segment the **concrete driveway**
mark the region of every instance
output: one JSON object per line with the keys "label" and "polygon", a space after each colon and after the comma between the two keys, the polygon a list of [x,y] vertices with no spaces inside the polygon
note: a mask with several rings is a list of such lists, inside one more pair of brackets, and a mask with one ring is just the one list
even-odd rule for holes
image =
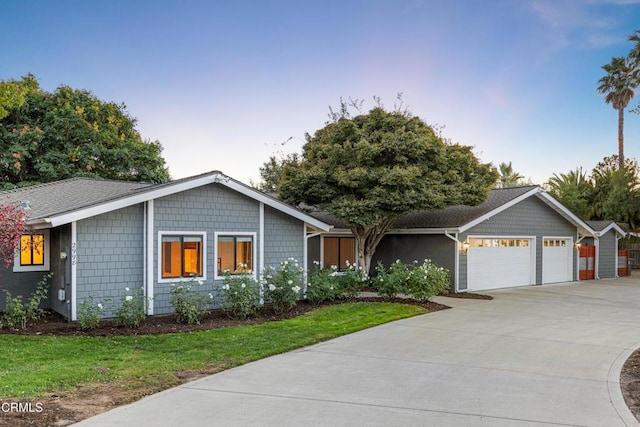
{"label": "concrete driveway", "polygon": [[625,278],[617,280],[597,281],[530,287],[490,292],[493,301],[438,298],[453,309],[395,322],[236,368],[174,388],[81,422],[79,426],[338,426],[376,425],[385,426],[534,426],[539,425],[610,426],[639,425],[624,403],[619,387],[619,372],[625,360],[640,343],[640,279]]}

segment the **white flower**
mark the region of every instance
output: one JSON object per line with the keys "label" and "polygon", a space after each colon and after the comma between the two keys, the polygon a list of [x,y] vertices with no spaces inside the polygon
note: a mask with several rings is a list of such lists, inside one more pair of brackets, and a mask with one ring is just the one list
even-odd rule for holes
{"label": "white flower", "polygon": [[241,288],[244,288],[242,289],[246,288],[246,284],[244,283],[243,283],[241,284]]}
{"label": "white flower", "polygon": [[293,284],[293,280],[288,280],[288,284],[291,285]]}
{"label": "white flower", "polygon": [[208,295],[210,299],[213,299],[213,295],[214,294],[210,293]]}
{"label": "white flower", "polygon": [[100,303],[97,304],[98,309],[102,310],[103,309],[103,305]]}
{"label": "white flower", "polygon": [[133,296],[129,295],[128,294],[125,298],[126,301],[131,301],[133,298]]}
{"label": "white flower", "polygon": [[198,281],[197,281],[199,285],[203,285],[203,283],[204,283],[202,279],[198,279]]}
{"label": "white flower", "polygon": [[274,284],[269,284],[268,286],[269,290],[273,292],[274,291],[276,290],[276,286],[272,285]]}
{"label": "white flower", "polygon": [[336,265],[332,265],[329,267],[333,270],[337,270],[338,268],[338,266]]}
{"label": "white flower", "polygon": [[299,286],[295,286],[291,288],[293,292],[297,293],[299,292],[301,288]]}
{"label": "white flower", "polygon": [[224,284],[223,286],[222,284],[222,289],[225,290],[229,290],[230,288],[228,284]]}
{"label": "white flower", "polygon": [[129,287],[125,287],[125,291],[128,292],[130,291]]}

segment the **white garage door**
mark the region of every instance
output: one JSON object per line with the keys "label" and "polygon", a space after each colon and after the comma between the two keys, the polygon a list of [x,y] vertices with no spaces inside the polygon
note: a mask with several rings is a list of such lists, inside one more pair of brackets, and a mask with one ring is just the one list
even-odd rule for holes
{"label": "white garage door", "polygon": [[535,260],[532,239],[524,238],[469,238],[467,278],[468,282],[468,290],[472,291],[485,290],[528,285],[534,284]]}
{"label": "white garage door", "polygon": [[573,272],[572,263],[573,248],[572,243],[572,239],[568,238],[543,238],[543,250],[542,283],[552,283],[572,281]]}

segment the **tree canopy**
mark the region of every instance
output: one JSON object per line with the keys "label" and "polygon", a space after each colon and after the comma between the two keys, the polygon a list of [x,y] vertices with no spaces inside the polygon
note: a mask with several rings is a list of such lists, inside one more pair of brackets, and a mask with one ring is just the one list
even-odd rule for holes
{"label": "tree canopy", "polygon": [[412,116],[406,111],[387,111],[380,105],[366,113],[351,117],[343,103],[340,115],[333,115],[333,120],[313,135],[307,135],[300,163],[289,163],[284,169],[278,188],[280,195],[285,201],[295,204],[302,203],[325,210],[348,224],[358,243],[358,263],[365,271],[369,271],[371,259],[380,240],[396,219],[412,211],[440,209],[459,204],[476,205],[485,201],[497,178],[497,173],[491,165],[481,163],[473,153],[471,147],[445,143],[423,120]]}
{"label": "tree canopy", "polygon": [[12,80],[0,82],[0,187],[22,186],[81,176],[120,180],[155,182],[164,182],[170,178],[161,153],[162,147],[158,141],[143,140],[136,128],[136,120],[129,115],[124,104],[101,101],[89,91],[61,85],[52,94],[42,89],[33,75],[27,75],[19,81]]}

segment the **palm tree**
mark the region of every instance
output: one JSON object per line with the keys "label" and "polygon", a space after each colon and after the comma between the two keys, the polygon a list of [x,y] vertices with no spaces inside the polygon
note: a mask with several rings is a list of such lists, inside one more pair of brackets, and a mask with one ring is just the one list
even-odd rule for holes
{"label": "palm tree", "polygon": [[499,178],[498,185],[499,188],[505,188],[514,187],[520,185],[521,181],[524,177],[517,172],[514,171],[511,162],[507,163],[500,163],[498,167],[500,176]]}
{"label": "palm tree", "polygon": [[602,66],[607,74],[598,81],[599,85],[597,89],[599,93],[605,95],[605,102],[612,105],[614,109],[618,110],[618,157],[620,168],[624,166],[624,110],[635,94],[634,90],[638,85],[637,73],[634,72],[634,67],[628,59],[624,57],[614,57],[609,64]]}
{"label": "palm tree", "polygon": [[573,212],[583,219],[586,220],[590,219],[592,212],[590,205],[593,191],[593,184],[581,167],[564,174],[554,174],[548,181],[546,185],[552,195]]}
{"label": "palm tree", "polygon": [[[637,87],[640,82],[640,30],[636,30],[633,34],[628,37],[628,40],[635,43],[628,56],[628,59],[633,69],[632,73],[632,77],[635,81]],[[640,103],[631,111],[636,113],[640,113]]]}

